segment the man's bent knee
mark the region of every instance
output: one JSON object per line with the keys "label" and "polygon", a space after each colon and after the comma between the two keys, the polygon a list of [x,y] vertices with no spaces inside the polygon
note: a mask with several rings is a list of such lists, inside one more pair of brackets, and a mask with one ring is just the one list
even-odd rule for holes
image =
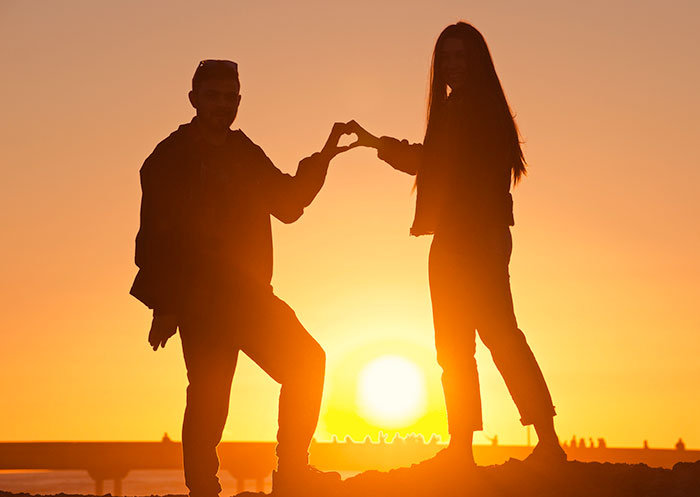
{"label": "man's bent knee", "polygon": [[307,353],[306,361],[308,361],[306,366],[310,374],[325,376],[326,354],[322,347],[314,340]]}

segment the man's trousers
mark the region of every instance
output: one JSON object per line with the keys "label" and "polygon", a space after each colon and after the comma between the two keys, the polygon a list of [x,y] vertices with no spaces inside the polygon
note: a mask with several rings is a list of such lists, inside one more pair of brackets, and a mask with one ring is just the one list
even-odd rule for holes
{"label": "man's trousers", "polygon": [[[216,448],[221,439],[228,412],[230,391],[239,351],[243,352],[281,385],[278,416],[277,453],[280,464],[305,465],[308,461],[308,448],[317,424],[322,394],[325,369],[325,355],[323,350],[300,323],[292,309],[269,290],[227,302],[219,295],[206,305],[194,306],[200,310],[185,312],[179,319],[180,333],[189,382],[182,434],[185,480],[192,497],[210,497],[218,495],[221,489],[217,476],[218,462]],[[246,402],[246,399],[234,399],[233,410],[237,402]]]}

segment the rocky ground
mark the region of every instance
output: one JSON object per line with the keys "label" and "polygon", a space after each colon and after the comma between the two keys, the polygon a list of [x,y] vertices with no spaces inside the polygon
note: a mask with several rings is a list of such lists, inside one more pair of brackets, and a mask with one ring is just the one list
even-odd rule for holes
{"label": "rocky ground", "polygon": [[501,465],[479,468],[459,474],[446,474],[439,469],[428,468],[424,470],[419,466],[391,471],[387,473],[367,472],[343,482],[343,489],[346,496],[412,496],[419,497],[436,496],[447,497],[456,496],[503,497],[509,496],[528,497],[627,497],[657,496],[662,497],[700,497],[700,462],[676,464],[673,469],[651,468],[645,465],[568,462],[552,467],[536,467],[513,459]]}
{"label": "rocky ground", "polygon": [[[503,464],[462,471],[429,464],[420,464],[387,472],[369,471],[344,481],[334,494],[339,497],[464,497],[468,496],[489,497],[669,497],[700,497],[700,463],[677,463],[673,469],[653,468],[642,464],[634,465],[625,464],[569,462],[550,467],[535,466],[513,459]],[[244,493],[237,497],[258,497],[262,494]],[[309,494],[299,493],[300,497]]]}
{"label": "rocky ground", "polygon": [[[678,463],[672,469],[652,468],[642,464],[635,465],[603,463],[585,463],[574,461],[560,464],[555,467],[534,466],[513,459],[501,465],[477,468],[472,470],[450,470],[436,465],[424,464],[385,472],[369,471],[343,481],[331,492],[335,497],[458,497],[470,496],[487,497],[700,497],[700,461],[693,463]],[[0,497],[28,497],[28,494],[16,494],[0,491]],[[322,497],[305,489],[300,489],[298,496]],[[243,492],[237,497],[259,497],[266,494]],[[331,493],[324,492],[323,497],[329,497]],[[70,497],[64,494],[58,494],[62,497]]]}

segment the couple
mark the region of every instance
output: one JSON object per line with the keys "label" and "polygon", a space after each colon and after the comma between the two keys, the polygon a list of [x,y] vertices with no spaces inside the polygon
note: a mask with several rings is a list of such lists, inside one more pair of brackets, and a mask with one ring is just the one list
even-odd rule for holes
{"label": "couple", "polygon": [[[447,27],[438,38],[433,55],[427,129],[423,145],[386,137],[376,138],[354,121],[335,124],[323,149],[300,161],[295,177],[280,172],[261,149],[240,130],[230,130],[241,100],[237,63],[206,59],[196,68],[189,97],[197,116],[158,144],[141,169],[142,196],[141,223],[136,242],[136,264],[140,268],[130,293],[154,310],[149,342],[155,351],[179,329],[189,382],[182,435],[185,478],[191,497],[211,497],[219,494],[217,447],[227,418],[231,385],[239,350],[245,353],[281,385],[277,441],[278,469],[272,474],[275,494],[295,493],[295,488],[322,488],[339,480],[338,473],[323,473],[308,465],[308,448],[318,420],[325,372],[325,352],[298,320],[292,309],[274,294],[270,284],[272,273],[271,214],[286,224],[296,221],[321,189],[332,157],[357,146],[376,147],[379,157],[398,170],[416,176],[417,196],[412,235],[434,234],[429,257],[429,271],[437,356],[440,363],[449,423],[450,445],[434,459],[450,467],[473,467],[472,432],[482,429],[478,374],[474,356],[476,331],[491,353],[520,412],[522,424],[534,424],[540,441],[530,457],[541,462],[566,460],[553,426],[554,407],[544,379],[514,315],[507,268],[511,251],[512,199],[508,189],[526,172],[518,132],[482,35],[468,23],[461,22]],[[357,142],[343,148],[337,144],[343,134],[357,134]]]}

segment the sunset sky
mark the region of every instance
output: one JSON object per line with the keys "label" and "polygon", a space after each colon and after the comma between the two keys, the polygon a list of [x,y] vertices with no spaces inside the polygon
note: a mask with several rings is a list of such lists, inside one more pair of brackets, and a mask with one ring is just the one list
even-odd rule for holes
{"label": "sunset sky", "polygon": [[[234,128],[242,128],[284,172],[295,172],[298,161],[321,148],[333,122],[355,119],[373,133],[422,141],[430,59],[436,37],[445,26],[463,18],[483,32],[523,136],[530,174],[514,191],[516,221],[511,273],[516,315],[548,381],[559,415],[555,419],[560,437],[604,437],[610,446],[671,447],[681,436],[689,448],[700,448],[700,123],[700,65],[698,61],[700,5],[697,1],[372,1],[226,2],[142,1],[0,2],[0,89],[3,99],[0,139],[2,242],[0,301],[0,440],[157,440],[166,432],[179,441],[187,379],[177,336],[161,351],[153,352],[146,341],[151,313],[127,292],[136,271],[133,254],[140,199],[138,169],[157,143],[194,114],[187,99],[192,73],[201,58],[226,58],[239,62],[243,101]],[[274,221],[275,265],[273,286],[327,352],[327,380],[317,438],[377,436],[377,431],[448,435],[436,360],[426,268],[430,239],[408,237],[414,207],[413,178],[391,169],[368,149],[351,150],[333,161],[324,189],[299,221],[288,226]],[[368,363],[391,355],[416,366],[424,383],[419,416],[393,424],[366,414],[360,405],[362,377]],[[242,355],[234,383],[225,440],[274,440],[278,385]],[[502,444],[525,444],[526,431],[486,348],[478,346],[485,430],[474,438],[478,444],[497,434]]]}

